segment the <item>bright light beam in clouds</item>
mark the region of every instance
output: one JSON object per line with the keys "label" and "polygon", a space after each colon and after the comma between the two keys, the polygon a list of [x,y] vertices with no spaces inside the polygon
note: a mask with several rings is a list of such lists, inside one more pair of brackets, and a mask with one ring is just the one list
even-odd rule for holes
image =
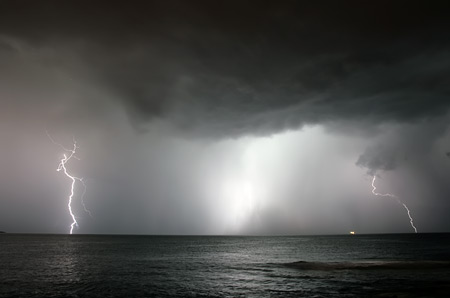
{"label": "bright light beam in clouds", "polygon": [[69,154],[63,154],[63,158],[60,162],[57,169],[58,172],[62,170],[65,175],[72,180],[71,189],[68,201],[68,207],[69,213],[72,219],[72,222],[70,226],[70,234],[74,233],[73,232],[74,226],[78,227],[78,223],[75,215],[72,209],[72,204],[73,198],[75,194],[75,187],[77,180],[82,184],[84,188],[83,192],[81,196],[81,203],[85,211],[92,217],[91,213],[86,207],[84,201],[84,197],[86,190],[86,185],[83,178],[77,177],[72,175],[67,171],[66,164],[68,162],[73,158],[80,160],[75,154],[78,148],[77,143],[73,136],[73,149],[68,149],[59,143],[55,142],[48,132],[46,130],[46,133],[50,140],[56,145],[60,146],[64,151],[69,152]]}
{"label": "bright light beam in clouds", "polygon": [[374,184],[376,179],[376,175],[374,175],[372,180],[372,184],[373,190],[372,188],[372,193],[376,196],[390,197],[396,199],[397,202],[402,205],[406,209],[408,216],[410,220],[411,227],[414,229],[415,233],[417,233],[417,229],[414,225],[413,219],[410,213],[410,211],[408,207],[396,196],[392,194],[389,193],[383,194],[376,192],[376,187]]}

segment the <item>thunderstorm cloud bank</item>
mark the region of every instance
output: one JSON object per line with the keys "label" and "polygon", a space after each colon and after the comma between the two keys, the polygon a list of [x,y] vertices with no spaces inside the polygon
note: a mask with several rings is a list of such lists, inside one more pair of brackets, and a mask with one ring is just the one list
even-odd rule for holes
{"label": "thunderstorm cloud bank", "polygon": [[77,175],[87,177],[88,191],[85,197],[95,216],[79,218],[81,233],[214,234],[268,234],[343,233],[354,229],[366,232],[410,232],[402,210],[387,200],[371,198],[370,176],[380,175],[379,186],[397,194],[407,201],[420,231],[450,231],[450,221],[446,215],[450,208],[449,118],[450,72],[449,6],[446,2],[386,1],[367,3],[356,1],[246,1],[132,1],[128,2],[48,1],[0,1],[0,87],[1,187],[0,230],[43,232],[65,232],[69,221],[66,207],[67,180],[53,172],[61,154],[46,137],[45,130],[69,146],[74,134],[80,145],[80,160],[70,165]]}

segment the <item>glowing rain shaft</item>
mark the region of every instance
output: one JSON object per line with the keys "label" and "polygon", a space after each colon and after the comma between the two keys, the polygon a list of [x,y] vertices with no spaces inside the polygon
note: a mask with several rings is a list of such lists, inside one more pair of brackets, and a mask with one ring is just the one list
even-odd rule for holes
{"label": "glowing rain shaft", "polygon": [[414,229],[415,233],[417,233],[417,229],[414,225],[413,219],[410,213],[410,211],[408,207],[396,196],[392,194],[388,193],[384,194],[378,193],[376,191],[376,187],[374,184],[376,179],[376,175],[374,175],[372,180],[372,184],[373,190],[372,188],[372,193],[377,196],[389,197],[393,198],[406,209],[408,216],[410,220],[410,224],[413,229]]}

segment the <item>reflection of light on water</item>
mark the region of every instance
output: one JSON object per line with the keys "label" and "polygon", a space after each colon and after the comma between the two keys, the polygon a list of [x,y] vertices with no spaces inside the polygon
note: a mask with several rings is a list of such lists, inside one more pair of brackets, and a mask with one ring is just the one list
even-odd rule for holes
{"label": "reflection of light on water", "polygon": [[65,239],[68,240],[61,245],[63,253],[55,255],[51,261],[50,266],[52,271],[56,272],[59,278],[67,282],[77,282],[81,280],[81,272],[79,272],[80,267],[79,264],[79,254],[80,252],[78,247],[79,243],[70,239]]}

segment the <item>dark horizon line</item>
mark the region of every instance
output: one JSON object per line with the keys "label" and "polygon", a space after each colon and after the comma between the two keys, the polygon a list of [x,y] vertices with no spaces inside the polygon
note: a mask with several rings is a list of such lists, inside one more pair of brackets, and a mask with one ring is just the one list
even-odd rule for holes
{"label": "dark horizon line", "polygon": [[432,234],[450,234],[450,232],[422,232],[418,233],[410,232],[403,232],[399,233],[395,232],[383,233],[358,233],[352,234],[348,233],[342,234],[203,234],[205,235],[199,234],[117,234],[109,233],[111,234],[103,233],[98,234],[92,233],[75,234],[57,233],[40,233],[24,232],[25,233],[16,232],[10,233],[2,231],[1,230],[0,234],[17,235],[36,235],[59,236],[126,236],[154,237],[311,237],[334,236],[347,236],[352,237],[365,236],[388,235],[399,235]]}

